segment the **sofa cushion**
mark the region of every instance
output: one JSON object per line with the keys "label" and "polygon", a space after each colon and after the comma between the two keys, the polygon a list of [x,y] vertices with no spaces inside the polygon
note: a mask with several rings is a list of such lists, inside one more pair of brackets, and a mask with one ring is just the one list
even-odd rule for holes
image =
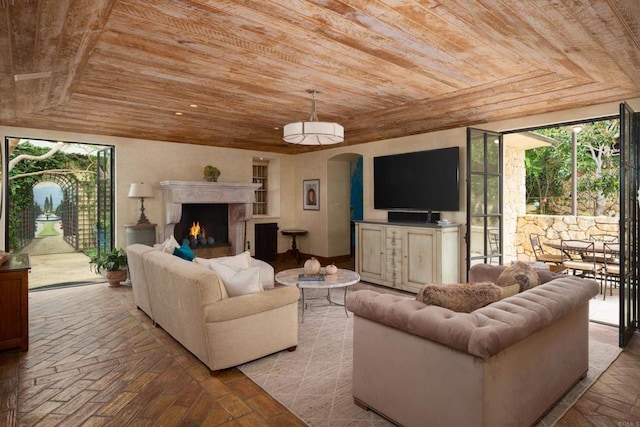
{"label": "sofa cushion", "polygon": [[502,295],[501,288],[490,282],[483,283],[438,284],[427,284],[422,287],[416,296],[416,300],[428,305],[435,305],[447,308],[454,311],[468,313],[501,299]]}
{"label": "sofa cushion", "polygon": [[500,287],[501,291],[501,299],[507,298],[511,296],[515,295],[520,292],[520,285],[516,283],[510,286],[506,286]]}
{"label": "sofa cushion", "polygon": [[191,249],[188,244],[189,243],[184,242],[180,247],[174,249],[173,254],[174,255],[179,257],[188,261],[192,261],[195,257],[195,254]]}
{"label": "sofa cushion", "polygon": [[505,286],[510,286],[516,283],[520,285],[520,292],[537,286],[541,283],[538,275],[527,263],[521,262],[514,262],[511,266],[507,267],[496,279],[495,284],[502,287]]}
{"label": "sofa cushion", "polygon": [[194,261],[208,268],[213,269],[211,266],[211,262],[228,265],[237,270],[252,267],[260,267],[260,282],[263,289],[270,289],[274,287],[274,270],[272,266],[264,261],[253,258],[248,251],[242,253],[235,256],[229,256],[213,258],[209,259],[205,258],[196,257]]}
{"label": "sofa cushion", "polygon": [[211,260],[210,267],[218,276],[222,281],[230,298],[231,297],[253,293],[263,292],[263,288],[260,282],[260,267],[240,268],[235,268],[231,266]]}
{"label": "sofa cushion", "polygon": [[195,262],[207,267],[211,268],[211,262],[222,264],[229,266],[237,270],[252,267],[259,266],[256,263],[256,259],[252,258],[249,251],[244,252],[233,256],[227,256],[211,258],[204,258],[196,257]]}
{"label": "sofa cushion", "polygon": [[233,268],[237,270],[249,268],[251,267],[251,256],[249,251],[246,251],[239,254],[232,256],[217,257],[209,260],[210,262],[214,262],[218,264],[222,264]]}

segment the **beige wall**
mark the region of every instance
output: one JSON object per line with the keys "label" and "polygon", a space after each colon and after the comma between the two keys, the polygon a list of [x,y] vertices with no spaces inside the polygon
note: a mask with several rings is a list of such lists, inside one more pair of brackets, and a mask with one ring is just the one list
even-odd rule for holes
{"label": "beige wall", "polygon": [[[275,156],[271,153],[183,144],[85,134],[18,128],[0,127],[0,137],[13,136],[25,138],[57,140],[116,146],[115,177],[116,237],[115,242],[116,246],[125,246],[125,234],[124,225],[136,222],[139,216],[140,201],[127,198],[129,187],[132,182],[146,182],[154,185],[154,197],[145,200],[145,212],[150,221],[158,224],[157,235],[160,240],[163,231],[161,225],[164,221],[163,200],[162,192],[158,183],[163,180],[202,181],[202,168],[208,164],[216,165],[221,171],[220,182],[252,182],[252,168],[253,158],[263,156],[278,159],[282,179],[276,184],[282,194],[281,201],[285,206],[291,206],[294,182],[293,156],[279,155]],[[294,223],[295,211],[284,208],[275,220],[280,223]],[[247,237],[253,249],[253,223],[247,226]],[[282,240],[279,251],[286,250],[287,241]],[[269,222],[275,218],[264,217],[258,221]],[[2,229],[2,246],[4,246],[4,229]]]}
{"label": "beige wall", "polygon": [[[117,229],[116,244],[121,247],[125,242],[123,225],[136,221],[139,213],[139,202],[127,198],[129,184],[133,182],[150,182],[156,185],[156,197],[145,201],[146,214],[152,222],[160,223],[164,218],[161,193],[156,184],[161,180],[201,180],[201,171],[205,164],[217,165],[223,171],[220,180],[227,182],[251,182],[252,164],[253,158],[262,156],[277,160],[279,172],[278,186],[280,197],[279,214],[256,218],[247,228],[247,237],[253,249],[253,222],[277,222],[281,230],[287,228],[303,228],[309,230],[310,234],[298,240],[301,252],[322,256],[333,254],[334,247],[328,243],[333,233],[329,231],[328,222],[343,221],[327,209],[336,200],[344,200],[344,192],[337,188],[345,180],[344,173],[334,176],[329,161],[337,156],[363,156],[364,180],[364,220],[386,220],[386,211],[373,209],[372,165],[374,156],[454,146],[461,146],[461,211],[443,213],[443,217],[453,222],[463,224],[466,220],[465,189],[466,127],[351,146],[339,145],[333,148],[293,156],[242,150],[73,133],[6,127],[0,127],[0,136],[13,136],[112,145],[116,146],[116,219]],[[610,104],[479,125],[475,126],[489,130],[504,131],[567,121],[617,114],[619,103]],[[321,179],[320,211],[303,211],[302,206],[302,179]],[[291,239],[282,237],[279,232],[278,252],[287,251]],[[629,102],[635,110],[640,110],[640,98]],[[461,265],[464,265],[466,248],[461,241]],[[348,216],[343,214],[344,224],[348,224]]]}
{"label": "beige wall", "polygon": [[328,162],[327,203],[327,256],[331,257],[344,255],[348,255],[350,251],[350,187],[351,165],[348,159],[342,160],[333,159]]}

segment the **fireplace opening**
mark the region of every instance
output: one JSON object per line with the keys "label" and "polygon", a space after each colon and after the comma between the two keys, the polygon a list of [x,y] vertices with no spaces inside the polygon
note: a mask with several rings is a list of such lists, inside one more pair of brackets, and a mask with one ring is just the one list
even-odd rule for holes
{"label": "fireplace opening", "polygon": [[223,247],[229,247],[228,214],[228,204],[217,204],[206,203],[202,204],[182,204],[182,215],[180,221],[174,226],[174,237],[181,243],[187,242],[192,249]]}

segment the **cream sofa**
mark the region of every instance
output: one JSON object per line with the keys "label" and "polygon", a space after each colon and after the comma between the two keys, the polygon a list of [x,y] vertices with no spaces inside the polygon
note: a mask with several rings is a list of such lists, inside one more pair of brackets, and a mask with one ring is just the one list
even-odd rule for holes
{"label": "cream sofa", "polygon": [[[468,313],[458,313],[439,306],[426,305],[413,299],[365,290],[350,293],[346,306],[355,314],[353,352],[353,394],[356,404],[376,411],[400,425],[411,426],[530,426],[545,414],[588,371],[588,326],[589,300],[599,292],[598,282],[574,277],[544,273],[540,279],[552,279],[541,285]],[[503,267],[484,268],[470,271],[470,281],[495,279]]]}
{"label": "cream sofa", "polygon": [[258,293],[229,297],[223,283],[213,271],[202,264],[188,261],[145,245],[135,244],[126,248],[135,304],[152,318],[155,324],[160,326],[205,364],[214,374],[220,370],[244,363],[284,349],[294,350],[298,341],[298,304],[299,290],[295,287],[280,287]]}

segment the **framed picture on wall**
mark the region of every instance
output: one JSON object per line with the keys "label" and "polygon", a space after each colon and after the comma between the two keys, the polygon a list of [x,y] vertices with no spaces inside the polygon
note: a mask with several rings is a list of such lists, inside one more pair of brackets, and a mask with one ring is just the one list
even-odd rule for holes
{"label": "framed picture on wall", "polygon": [[319,210],[320,208],[319,204],[320,190],[320,179],[313,179],[309,180],[303,180],[303,210]]}

